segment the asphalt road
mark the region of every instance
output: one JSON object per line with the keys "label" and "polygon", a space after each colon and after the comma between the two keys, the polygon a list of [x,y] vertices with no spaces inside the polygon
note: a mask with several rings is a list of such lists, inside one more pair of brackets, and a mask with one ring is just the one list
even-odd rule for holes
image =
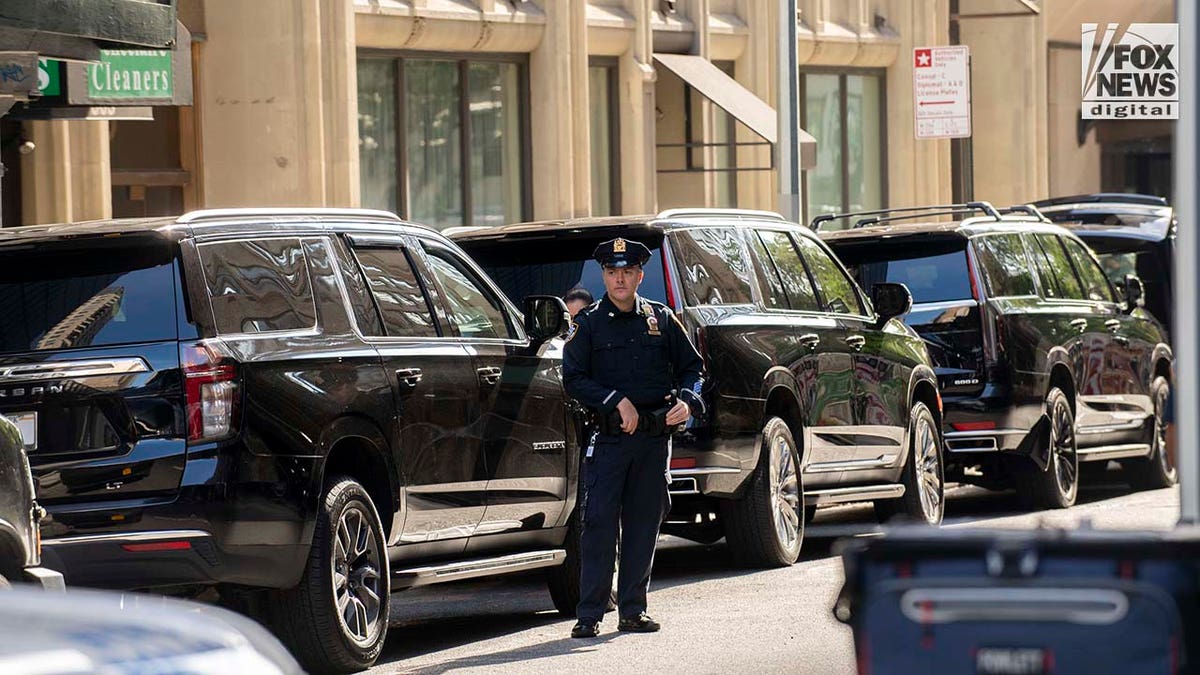
{"label": "asphalt road", "polygon": [[[665,536],[660,540],[649,600],[651,614],[664,624],[662,632],[646,635],[617,633],[615,615],[610,613],[597,640],[571,640],[568,633],[574,622],[556,615],[540,575],[530,574],[427,587],[394,595],[391,633],[374,673],[584,673],[591,675],[606,673],[854,673],[851,630],[834,620],[830,609],[842,582],[841,562],[830,553],[834,541],[843,536],[870,536],[879,531],[868,505],[849,505],[821,510],[808,530],[800,562],[787,569],[750,571],[733,567],[723,541],[708,547]],[[1167,529],[1178,518],[1178,489],[1133,493],[1113,471],[1103,482],[1083,489],[1076,507],[1062,511],[1027,513],[1020,511],[1011,495],[961,487],[949,502],[945,527],[1076,528],[1085,520],[1101,529]]]}

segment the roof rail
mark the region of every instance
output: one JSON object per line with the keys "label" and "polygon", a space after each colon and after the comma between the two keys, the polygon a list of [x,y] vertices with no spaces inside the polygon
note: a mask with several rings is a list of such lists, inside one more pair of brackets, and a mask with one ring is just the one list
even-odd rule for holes
{"label": "roof rail", "polygon": [[288,207],[284,208],[234,208],[199,210],[190,212],[180,216],[177,222],[184,224],[191,224],[220,220],[257,218],[296,217],[332,217],[363,218],[396,222],[404,222],[396,214],[387,211],[366,209],[328,208],[305,208]]}
{"label": "roof rail", "polygon": [[894,208],[838,214],[826,214],[813,218],[809,227],[815,231],[820,231],[822,224],[836,220],[857,218],[852,228],[856,229],[882,222],[927,216],[954,215],[978,211],[996,220],[1001,220],[1001,215],[988,201],[977,201],[957,204]]}
{"label": "roof rail", "polygon": [[786,220],[780,213],[771,211],[729,208],[677,208],[663,211],[656,215],[655,219],[672,219],[690,217],[711,217],[728,216],[762,218],[782,221]]}
{"label": "roof rail", "polygon": [[1082,194],[1044,199],[1031,203],[1038,208],[1044,207],[1083,203],[1097,203],[1104,202],[1158,206],[1170,206],[1166,199],[1158,196],[1132,193],[1122,193],[1111,192],[1105,193]]}
{"label": "roof rail", "polygon": [[1045,215],[1033,204],[1022,204],[1018,205],[1013,205],[999,210],[1001,214],[1023,213],[1036,218],[1042,221],[1048,221]]}

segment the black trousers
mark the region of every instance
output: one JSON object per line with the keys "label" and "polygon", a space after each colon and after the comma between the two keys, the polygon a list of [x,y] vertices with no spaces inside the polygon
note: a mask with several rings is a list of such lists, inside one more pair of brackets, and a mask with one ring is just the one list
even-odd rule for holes
{"label": "black trousers", "polygon": [[659,528],[670,505],[668,490],[668,437],[637,434],[619,436],[596,434],[584,460],[583,527],[581,545],[581,586],[577,617],[582,621],[598,621],[603,617],[610,596],[618,533],[620,532],[620,564],[618,580],[618,607],[621,618],[633,618],[646,610],[648,589]]}

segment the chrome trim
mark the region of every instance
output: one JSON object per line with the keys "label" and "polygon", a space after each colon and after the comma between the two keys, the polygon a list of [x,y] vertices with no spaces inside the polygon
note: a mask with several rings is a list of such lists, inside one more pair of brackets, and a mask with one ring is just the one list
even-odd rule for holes
{"label": "chrome trim", "polygon": [[811,464],[805,468],[804,473],[827,473],[841,471],[856,471],[890,467],[894,463],[899,455],[882,455],[874,459],[865,459]]}
{"label": "chrome trim", "polygon": [[677,208],[663,211],[655,215],[655,220],[681,219],[688,218],[731,217],[740,217],[758,219],[767,219],[777,221],[787,221],[779,212],[760,210],[721,208]]}
{"label": "chrome trim", "polygon": [[98,543],[111,542],[115,543],[140,542],[181,539],[207,538],[213,536],[209,532],[198,530],[163,530],[159,531],[150,531],[71,536],[42,540],[42,546],[69,545],[87,543]]}
{"label": "chrome trim", "polygon": [[1132,420],[1126,423],[1092,427],[1082,428],[1077,429],[1077,435],[1096,435],[1126,431],[1137,430],[1145,425],[1146,418]]}
{"label": "chrome trim", "polygon": [[[700,494],[697,483],[695,478],[689,477],[675,479],[674,477],[668,487],[669,494],[674,495],[696,495]],[[677,483],[681,486],[675,487]]]}
{"label": "chrome trim", "polygon": [[953,453],[962,453],[995,452],[999,452],[999,446],[995,437],[968,437],[964,438],[945,439],[944,444],[947,451]]}
{"label": "chrome trim", "polygon": [[994,429],[996,430],[964,431],[943,432],[943,438],[947,440],[962,438],[981,438],[994,436],[1025,435],[1029,433],[1029,430],[1013,429]]}
{"label": "chrome trim", "polygon": [[1151,454],[1152,446],[1148,444],[1123,444],[1125,445],[1108,446],[1093,448],[1081,448],[1077,450],[1078,460],[1082,462],[1089,461],[1096,461],[1127,458],[1136,458],[1147,457]]}
{"label": "chrome trim", "polygon": [[381,210],[334,208],[290,208],[233,208],[197,210],[186,213],[178,218],[176,222],[180,224],[187,224],[218,220],[309,217],[320,218],[350,218],[380,220],[399,223],[404,222],[396,214]]}
{"label": "chrome trim", "polygon": [[504,573],[518,572],[561,564],[567,555],[564,549],[550,549],[516,554],[398,570],[392,572],[392,589],[406,588]]}
{"label": "chrome trim", "polygon": [[809,490],[805,492],[805,505],[819,505],[902,497],[905,493],[905,486],[901,484],[882,485],[834,488],[821,490]]}
{"label": "chrome trim", "polygon": [[150,367],[143,358],[131,358],[46,362],[34,364],[27,364],[0,368],[0,382],[37,381],[55,379],[70,379],[88,377],[121,375],[150,372]]}
{"label": "chrome trim", "polygon": [[1128,612],[1129,602],[1125,594],[1119,591],[1103,589],[981,587],[977,588],[959,588],[913,589],[904,593],[900,600],[901,610],[908,619],[919,624],[939,624],[969,621],[1050,621],[1089,625],[1111,625],[1123,619]]}
{"label": "chrome trim", "polygon": [[673,481],[676,477],[699,476],[721,474],[736,474],[741,473],[741,469],[728,467],[697,467],[691,468],[670,469],[669,474]]}

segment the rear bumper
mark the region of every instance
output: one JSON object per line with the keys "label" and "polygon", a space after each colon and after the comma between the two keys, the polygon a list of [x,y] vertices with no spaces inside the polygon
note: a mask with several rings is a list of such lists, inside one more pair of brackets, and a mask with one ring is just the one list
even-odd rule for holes
{"label": "rear bumper", "polygon": [[264,587],[290,587],[299,579],[291,570],[302,568],[309,547],[300,545],[236,546],[221,548],[210,532],[200,530],[151,530],[134,532],[71,536],[43,542],[43,556],[47,565],[62,571],[72,586],[123,589],[156,589],[182,586],[230,583]]}
{"label": "rear bumper", "polygon": [[725,438],[716,437],[704,430],[693,430],[673,437],[671,455],[672,463],[679,467],[670,470],[670,494],[679,496],[694,495],[722,498],[736,497],[751,475],[758,462],[758,437],[749,434]]}
{"label": "rear bumper", "polygon": [[43,564],[64,574],[68,585],[130,590],[225,583],[272,588],[289,588],[297,584],[303,572],[312,536],[319,493],[319,458],[255,455],[236,445],[229,448],[190,450],[181,486],[174,496],[163,498],[44,505],[52,517],[42,522]]}
{"label": "rear bumper", "polygon": [[943,437],[947,454],[959,456],[983,453],[989,453],[1009,451],[1016,451],[1031,431],[1027,429],[994,429],[985,431],[943,431]]}

